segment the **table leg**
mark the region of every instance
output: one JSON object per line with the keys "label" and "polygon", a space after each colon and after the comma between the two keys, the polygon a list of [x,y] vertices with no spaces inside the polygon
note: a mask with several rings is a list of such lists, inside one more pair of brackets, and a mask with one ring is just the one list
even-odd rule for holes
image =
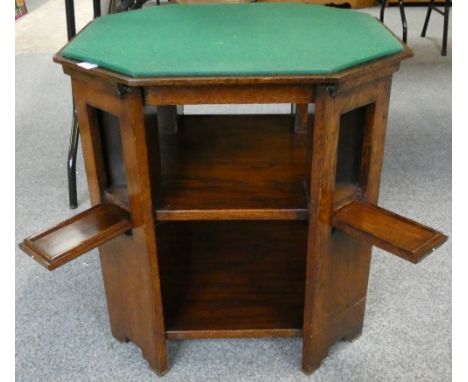
{"label": "table leg", "polygon": [[328,91],[326,87],[317,88],[315,118],[312,143],[314,148],[311,161],[309,232],[306,272],[306,291],[304,315],[302,368],[305,373],[309,374],[314,372],[328,353],[327,333],[318,329],[324,325],[322,316],[325,307],[320,306],[319,298],[323,293],[321,279],[327,271],[325,262],[328,254],[327,247],[331,229],[330,225],[332,209],[339,130],[340,116],[336,106],[336,100]]}
{"label": "table leg", "polygon": [[100,124],[99,109],[111,114],[119,119],[123,161],[127,183],[126,188],[128,192],[128,209],[130,213],[132,230],[128,235],[121,235],[99,247],[100,257],[112,333],[119,341],[131,341],[141,348],[143,355],[153,370],[162,375],[168,372],[162,302],[160,287],[153,203],[157,166],[149,166],[150,156],[155,153],[148,153],[148,147],[156,142],[155,134],[156,114],[145,114],[140,88],[127,88],[123,91],[99,83],[89,84],[73,79],[73,91],[80,129],[90,196],[92,205],[108,202],[107,190],[113,186],[108,167],[113,165],[105,155],[102,129],[107,127]]}
{"label": "table leg", "polygon": [[316,107],[312,143],[314,148],[310,168],[310,205],[309,228],[303,337],[303,349],[302,368],[305,373],[309,374],[314,372],[328,353],[328,348],[341,339],[350,340],[356,338],[362,332],[370,262],[371,246],[365,242],[347,235],[340,231],[332,229],[331,222],[334,206],[335,181],[339,151],[340,126],[343,114],[350,112],[362,113],[364,108],[364,118],[347,118],[348,122],[354,120],[362,124],[360,133],[363,140],[359,154],[360,164],[357,168],[359,185],[362,199],[371,203],[377,202],[380,179],[391,79],[384,79],[361,87],[357,89],[335,94],[326,87],[319,88],[316,97]]}

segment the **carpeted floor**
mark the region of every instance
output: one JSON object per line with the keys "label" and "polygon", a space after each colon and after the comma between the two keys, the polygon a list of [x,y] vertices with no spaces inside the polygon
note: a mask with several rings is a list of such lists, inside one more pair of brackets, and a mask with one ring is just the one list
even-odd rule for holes
{"label": "carpeted floor", "polygon": [[[416,266],[374,249],[369,286],[365,325],[362,337],[353,343],[340,343],[334,347],[320,369],[308,378],[300,372],[301,339],[169,341],[171,370],[162,381],[354,381],[358,382],[393,381],[449,381],[451,376],[451,241],[420,264]],[[94,251],[53,272],[45,270],[16,249],[16,380],[25,382],[46,381],[154,381],[157,377],[147,366],[138,348],[131,343],[121,344],[111,337],[98,258]],[[441,17],[433,15],[429,39],[418,38],[424,17],[424,8],[408,9],[411,45],[416,57],[404,63],[394,78],[380,204],[450,234],[451,230],[451,59],[440,57]],[[18,54],[16,59],[16,242],[77,212],[68,208],[67,188],[65,167],[71,111],[70,83],[59,66],[51,62],[52,54]],[[81,154],[78,169],[80,211],[89,206]],[[396,33],[400,33],[397,9],[387,11],[387,22]]]}

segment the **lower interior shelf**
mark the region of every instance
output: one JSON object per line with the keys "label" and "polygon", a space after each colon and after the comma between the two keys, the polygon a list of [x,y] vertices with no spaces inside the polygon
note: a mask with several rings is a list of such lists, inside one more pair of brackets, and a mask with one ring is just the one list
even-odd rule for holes
{"label": "lower interior shelf", "polygon": [[156,225],[166,333],[169,338],[233,337],[241,333],[251,336],[290,336],[299,335],[302,328],[303,316],[305,272],[307,241],[307,222],[260,221],[228,222],[191,221],[187,222],[163,222]]}

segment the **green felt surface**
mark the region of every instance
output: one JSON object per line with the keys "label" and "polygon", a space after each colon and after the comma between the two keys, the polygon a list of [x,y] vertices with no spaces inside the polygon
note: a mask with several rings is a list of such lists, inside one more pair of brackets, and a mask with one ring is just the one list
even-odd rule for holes
{"label": "green felt surface", "polygon": [[373,17],[359,12],[322,6],[291,3],[253,3],[249,4],[179,4],[151,7],[135,11],[102,17],[96,20],[78,35],[62,52],[63,56],[93,63],[105,68],[134,77],[153,76],[225,76],[330,74],[378,58],[400,52],[403,48],[402,44]]}

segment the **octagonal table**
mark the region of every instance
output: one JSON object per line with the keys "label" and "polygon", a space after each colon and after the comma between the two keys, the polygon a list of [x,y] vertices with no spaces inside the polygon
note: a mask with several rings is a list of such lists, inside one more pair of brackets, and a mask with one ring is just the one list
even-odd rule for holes
{"label": "octagonal table", "polygon": [[[95,247],[99,249],[112,333],[119,340],[137,343],[152,368],[161,375],[167,371],[166,339],[299,336],[303,338],[302,371],[312,374],[337,340],[357,338],[362,332],[372,244],[415,264],[448,239],[444,234],[377,206],[392,75],[412,53],[374,18],[356,12],[302,4],[259,4],[235,5],[171,5],[104,17],[93,22],[54,57],[72,79],[73,94],[82,135],[82,143],[92,208],[20,243],[23,250],[49,269],[55,269]],[[288,115],[166,115],[163,108],[171,105],[234,104],[244,103],[294,103],[298,111],[295,119]]]}

